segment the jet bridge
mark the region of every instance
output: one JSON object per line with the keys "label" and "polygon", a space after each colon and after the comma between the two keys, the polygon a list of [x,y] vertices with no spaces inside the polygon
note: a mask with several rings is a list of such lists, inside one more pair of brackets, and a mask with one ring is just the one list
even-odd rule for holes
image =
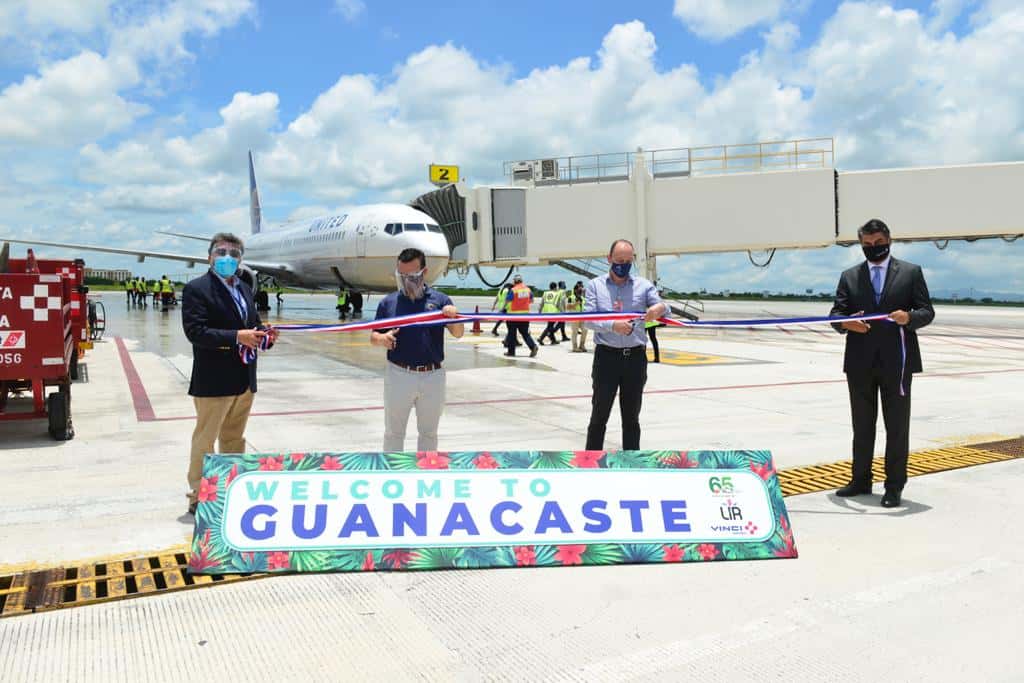
{"label": "jet bridge", "polygon": [[1014,191],[1024,185],[1024,162],[850,172],[836,171],[834,140],[818,139],[542,159],[505,163],[509,184],[468,188],[462,183],[417,198],[417,204],[450,228],[453,267],[534,265],[605,256],[613,239],[628,238],[637,246],[637,266],[649,277],[656,277],[655,256],[695,253],[813,248],[857,242],[856,229],[870,218],[879,217],[889,224],[897,241],[1002,238],[1010,241],[1024,234],[1024,216],[1017,209]]}

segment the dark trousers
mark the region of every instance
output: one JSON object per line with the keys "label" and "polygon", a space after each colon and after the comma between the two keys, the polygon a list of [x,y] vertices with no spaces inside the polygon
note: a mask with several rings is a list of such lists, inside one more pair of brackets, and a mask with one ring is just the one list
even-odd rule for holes
{"label": "dark trousers", "polygon": [[495,323],[495,324],[492,330],[492,335],[497,335],[499,327],[504,323],[500,320]]}
{"label": "dark trousers", "polygon": [[553,322],[548,322],[544,331],[537,340],[542,344],[546,338],[550,338],[552,343],[557,343],[554,332],[555,332],[557,323]]}
{"label": "dark trousers", "polygon": [[516,346],[518,346],[517,339],[517,333],[522,337],[523,342],[532,350],[537,346],[529,332],[529,322],[514,322],[508,321],[506,325],[508,331],[506,337],[504,345],[506,346],[509,353],[514,355]]}
{"label": "dark trousers", "polygon": [[879,367],[873,367],[869,372],[847,373],[853,427],[852,482],[866,486],[872,482],[872,465],[875,443],[879,394],[881,398],[883,419],[886,431],[885,468],[886,477],[885,490],[901,491],[906,483],[909,446],[909,433],[911,406],[911,374],[907,374],[904,381],[905,396],[900,396],[900,378],[898,372],[886,371]]}
{"label": "dark trousers", "polygon": [[660,362],[660,352],[656,332],[657,326],[647,327],[646,332],[651,344],[653,350],[654,362]]}
{"label": "dark trousers", "polygon": [[639,450],[640,430],[639,420],[643,391],[647,377],[647,362],[645,346],[639,346],[628,349],[617,349],[602,345],[596,345],[592,369],[593,394],[591,415],[587,433],[586,450],[603,450],[607,422],[617,393],[618,393],[622,428],[622,450]]}
{"label": "dark trousers", "polygon": [[569,341],[569,337],[566,335],[565,328],[565,322],[556,322],[554,329],[555,332],[560,332],[561,336],[561,341]]}

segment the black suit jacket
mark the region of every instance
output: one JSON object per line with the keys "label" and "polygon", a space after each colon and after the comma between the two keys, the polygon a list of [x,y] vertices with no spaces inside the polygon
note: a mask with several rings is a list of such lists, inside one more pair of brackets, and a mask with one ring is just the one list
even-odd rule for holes
{"label": "black suit jacket", "polygon": [[244,364],[240,359],[236,336],[239,329],[264,328],[254,305],[252,289],[244,282],[240,281],[239,286],[245,300],[247,309],[246,320],[242,319],[230,294],[212,271],[191,281],[185,286],[182,297],[182,321],[185,334],[193,346],[193,364],[188,394],[199,397],[232,396],[243,394],[247,389],[257,392],[256,363]]}
{"label": "black suit jacket", "polygon": [[[914,373],[923,371],[916,330],[932,322],[934,313],[926,283],[920,266],[890,257],[880,302],[876,305],[867,261],[843,272],[838,283],[835,300],[830,316],[850,316],[862,311],[866,314],[889,313],[898,310],[908,311],[910,322],[903,327],[906,339],[906,371]],[[838,325],[833,326],[847,336],[843,370],[847,373],[867,370],[877,364],[885,370],[899,373],[902,363],[899,324],[877,320],[870,323],[871,329],[866,334],[848,333]]]}

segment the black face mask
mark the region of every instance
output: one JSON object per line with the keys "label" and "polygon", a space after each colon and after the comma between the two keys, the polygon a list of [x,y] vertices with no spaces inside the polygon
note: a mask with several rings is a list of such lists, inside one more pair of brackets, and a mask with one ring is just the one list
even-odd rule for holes
{"label": "black face mask", "polygon": [[890,244],[886,244],[882,245],[864,245],[862,248],[866,258],[869,262],[877,263],[882,261],[889,256],[890,250]]}

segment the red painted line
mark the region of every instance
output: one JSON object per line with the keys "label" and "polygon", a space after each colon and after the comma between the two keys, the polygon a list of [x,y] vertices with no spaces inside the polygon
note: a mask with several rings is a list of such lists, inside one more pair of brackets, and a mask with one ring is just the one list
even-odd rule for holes
{"label": "red painted line", "polygon": [[141,422],[154,421],[156,417],[144,386],[127,349],[121,337],[115,337],[115,342],[125,375],[128,383],[137,420]]}
{"label": "red painted line", "polygon": [[[651,395],[758,389],[827,384],[845,384],[845,378],[838,379],[810,380],[769,383],[676,388],[644,391],[644,395]],[[591,400],[592,393],[549,396],[530,396],[515,398],[491,399],[467,401],[454,401],[446,402],[445,406],[470,406],[500,403],[571,400]],[[254,412],[250,417],[290,416],[345,413],[384,410],[384,405],[358,407],[317,409],[290,411]],[[934,373],[922,374],[921,378],[942,377],[957,377],[1024,372],[1024,368],[1011,368],[1013,369],[970,371],[947,373]],[[150,421],[173,421],[194,420],[196,416],[177,416],[173,417],[151,418]]]}

